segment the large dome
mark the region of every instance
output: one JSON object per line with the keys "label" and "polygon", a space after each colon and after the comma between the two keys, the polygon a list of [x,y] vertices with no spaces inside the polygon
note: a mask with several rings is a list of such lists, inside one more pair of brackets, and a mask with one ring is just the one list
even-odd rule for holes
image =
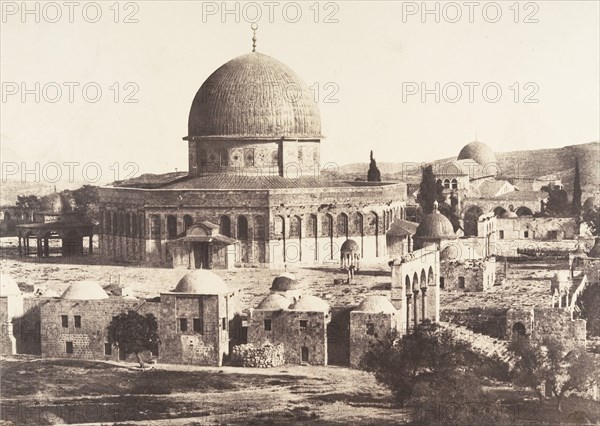
{"label": "large dome", "polygon": [[100,284],[94,281],[79,281],[72,284],[66,289],[62,295],[62,299],[75,300],[98,300],[110,298],[104,290],[100,285]]}
{"label": "large dome", "polygon": [[190,111],[188,127],[188,137],[194,139],[224,138],[228,139],[271,138],[291,137],[310,139],[321,138],[320,114],[312,92],[294,71],[276,59],[260,53],[252,52],[233,59],[223,65],[210,75],[196,94]]}
{"label": "large dome", "polygon": [[470,143],[463,147],[458,156],[457,160],[471,160],[476,161],[479,165],[484,166],[491,164],[497,163],[496,157],[494,153],[490,147],[483,143],[478,141],[475,141]]}

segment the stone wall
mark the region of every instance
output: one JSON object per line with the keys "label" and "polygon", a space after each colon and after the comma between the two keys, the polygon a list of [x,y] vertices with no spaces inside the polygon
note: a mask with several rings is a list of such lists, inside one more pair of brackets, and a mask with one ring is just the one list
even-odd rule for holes
{"label": "stone wall", "polygon": [[285,362],[284,348],[283,344],[275,345],[266,344],[260,347],[255,347],[251,344],[245,344],[241,345],[233,346],[231,364],[233,365],[246,367],[265,368],[276,367],[284,364]]}
{"label": "stone wall", "polygon": [[546,217],[534,218],[530,216],[524,216],[516,218],[497,218],[498,241],[507,240],[551,240],[555,241],[576,239],[579,235],[579,227],[575,218],[567,217]]}
{"label": "stone wall", "polygon": [[465,309],[454,309],[450,310],[444,309],[440,312],[440,321],[454,324],[468,328],[474,332],[497,338],[504,338],[506,335],[507,313],[507,309],[478,308],[474,307]]}
{"label": "stone wall", "polygon": [[443,278],[443,291],[450,291],[479,292],[490,290],[495,283],[496,277],[496,263],[494,258],[484,260],[480,259],[476,260],[460,262],[442,261],[440,265],[440,289],[442,285]]}

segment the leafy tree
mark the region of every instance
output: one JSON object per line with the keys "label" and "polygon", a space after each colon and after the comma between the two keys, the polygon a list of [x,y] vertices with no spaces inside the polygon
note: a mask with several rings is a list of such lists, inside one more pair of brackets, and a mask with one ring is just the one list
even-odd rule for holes
{"label": "leafy tree", "polygon": [[541,402],[544,398],[544,390],[546,385],[556,399],[557,409],[562,412],[562,403],[566,394],[571,391],[584,391],[599,380],[597,368],[592,357],[583,349],[576,349],[567,353],[562,343],[554,338],[545,337],[542,341],[531,341],[527,339],[519,339],[512,343],[510,347],[519,357],[513,371],[513,376],[516,382],[533,389]]}
{"label": "leafy tree", "polygon": [[21,208],[24,209],[30,209],[35,210],[39,209],[40,203],[39,198],[35,195],[18,195],[17,197],[16,206]]}
{"label": "leafy tree", "polygon": [[553,187],[545,186],[541,189],[548,193],[548,199],[546,203],[544,208],[545,212],[551,215],[564,215],[569,213],[568,196],[567,192],[563,188],[557,187]]}
{"label": "leafy tree", "polygon": [[401,337],[397,332],[392,332],[373,345],[362,360],[362,368],[373,373],[378,381],[390,388],[397,401],[402,404],[406,403],[413,394],[416,385],[422,382],[430,384],[451,379],[458,367],[462,366],[465,352],[468,348],[467,344],[454,340],[450,331],[443,329],[437,324],[425,321],[416,327],[414,331]]}
{"label": "leafy tree", "polygon": [[600,336],[600,285],[588,285],[584,290],[578,299],[577,303],[580,309],[582,318],[586,319],[586,329],[589,336]]}
{"label": "leafy tree", "polygon": [[572,209],[574,214],[579,215],[581,212],[581,203],[582,193],[580,179],[580,173],[579,162],[577,158],[575,165],[574,187],[573,192]]}
{"label": "leafy tree", "polygon": [[85,185],[71,192],[75,205],[75,210],[86,217],[91,220],[96,220],[97,208],[99,200],[98,193],[98,187],[90,185]]}
{"label": "leafy tree", "polygon": [[119,351],[126,355],[135,354],[140,365],[143,369],[145,365],[140,355],[142,352],[156,350],[160,341],[158,334],[158,326],[156,317],[152,314],[148,314],[144,316],[135,311],[130,311],[127,313],[123,313],[118,316],[114,317],[108,327],[108,342],[118,347]]}
{"label": "leafy tree", "polygon": [[373,157],[373,152],[371,149],[370,154],[370,164],[367,177],[367,181],[372,182],[380,182],[381,180],[381,174],[378,168],[377,167],[375,159]]}

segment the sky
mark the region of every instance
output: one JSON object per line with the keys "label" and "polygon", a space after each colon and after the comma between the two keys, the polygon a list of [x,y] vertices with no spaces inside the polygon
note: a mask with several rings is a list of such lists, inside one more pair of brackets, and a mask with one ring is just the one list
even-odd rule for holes
{"label": "sky", "polygon": [[3,180],[16,177],[51,179],[58,177],[102,183],[146,173],[187,170],[187,145],[184,141],[191,102],[205,79],[218,67],[234,57],[252,51],[251,23],[258,18],[257,51],[273,56],[295,70],[314,91],[322,116],[321,162],[350,163],[367,161],[371,148],[379,162],[420,162],[457,155],[462,146],[476,138],[488,144],[495,152],[565,146],[600,140],[599,1],[551,1],[527,2],[476,2],[472,10],[462,2],[426,2],[429,13],[424,13],[422,2],[362,1],[326,2],[227,2],[167,1],[111,2],[77,2],[71,11],[63,2],[29,2],[24,12],[22,2],[3,2],[0,31],[2,98],[0,106],[0,142]]}

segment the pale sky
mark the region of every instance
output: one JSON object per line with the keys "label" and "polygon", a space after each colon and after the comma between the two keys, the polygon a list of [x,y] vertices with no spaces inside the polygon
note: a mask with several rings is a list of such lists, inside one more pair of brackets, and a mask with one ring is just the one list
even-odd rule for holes
{"label": "pale sky", "polygon": [[[257,50],[278,59],[296,71],[309,86],[320,87],[319,105],[322,118],[322,162],[367,162],[370,148],[379,162],[425,161],[457,155],[461,147],[477,137],[497,151],[559,147],[599,140],[600,123],[599,1],[549,1],[521,2],[517,18],[512,1],[498,2],[502,15],[494,24],[496,9],[483,0],[475,9],[472,24],[464,2],[426,4],[440,7],[440,22],[436,24],[434,15],[408,14],[413,6],[420,8],[422,2],[319,2],[319,15],[316,23],[314,2],[298,2],[302,17],[294,24],[295,5],[278,1],[271,24],[267,2],[256,2],[263,14],[257,34]],[[252,31],[244,16],[252,20],[256,9],[239,2],[239,23],[235,15],[203,14],[221,8],[221,2],[148,1],[121,3],[117,24],[111,2],[99,2],[103,14],[96,24],[85,21],[81,10],[86,6],[86,18],[93,21],[96,10],[83,1],[74,10],[73,23],[69,22],[69,9],[61,5],[62,18],[53,24],[57,11],[40,3],[40,23],[33,14],[22,16],[20,2],[3,2],[1,32],[1,162],[25,162],[33,169],[35,163],[96,162],[102,165],[103,182],[113,180],[109,166],[118,161],[122,178],[127,172],[122,165],[130,161],[140,166],[135,173],[187,170],[187,144],[180,139],[187,134],[188,112],[197,89],[216,68],[234,57],[251,51]],[[431,94],[422,102],[419,94],[403,97],[403,87],[425,87],[434,91],[436,82],[440,83],[440,103]],[[90,82],[89,97],[95,97],[94,87],[101,87],[102,95],[96,104],[84,98],[81,87]],[[40,102],[36,104],[33,93],[21,99],[22,82],[35,93],[35,83],[40,82]],[[496,96],[495,87],[503,91],[497,103],[486,101],[481,88],[488,83],[488,97]],[[139,103],[124,103],[124,97],[136,87],[140,89],[133,96]],[[468,83],[476,84],[473,103],[469,102]],[[462,16],[458,23],[451,23],[457,12],[453,5],[459,5]],[[76,84],[73,102],[69,102],[69,83]],[[462,87],[462,97],[453,103],[456,86]],[[48,102],[56,98],[55,86],[63,87],[58,102]],[[121,23],[130,12],[137,23]],[[118,103],[114,103],[115,87],[119,87]],[[524,103],[527,94],[538,103]],[[324,102],[328,93],[337,103]],[[323,23],[327,15],[336,22]],[[513,99],[519,87],[518,103]]]}

